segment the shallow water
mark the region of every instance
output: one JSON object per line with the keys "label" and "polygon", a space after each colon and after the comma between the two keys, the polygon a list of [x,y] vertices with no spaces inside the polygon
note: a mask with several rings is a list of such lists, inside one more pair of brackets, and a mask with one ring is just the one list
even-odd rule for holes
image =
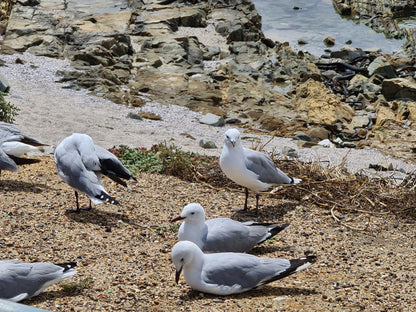
{"label": "shallow water", "polygon": [[[326,37],[330,36],[335,39],[335,45],[329,49],[334,50],[338,50],[345,45],[348,40],[352,41],[351,46],[362,49],[379,48],[385,53],[401,52],[401,47],[406,40],[387,39],[384,34],[375,32],[370,28],[364,25],[355,23],[351,20],[343,18],[336,13],[331,0],[253,0],[257,10],[262,17],[263,31],[266,37],[282,42],[288,41],[291,46],[297,49],[308,51],[316,56],[324,55],[324,50],[327,48],[323,42]],[[298,44],[299,39],[305,40],[308,44],[302,45]],[[300,8],[296,11],[294,7]]]}

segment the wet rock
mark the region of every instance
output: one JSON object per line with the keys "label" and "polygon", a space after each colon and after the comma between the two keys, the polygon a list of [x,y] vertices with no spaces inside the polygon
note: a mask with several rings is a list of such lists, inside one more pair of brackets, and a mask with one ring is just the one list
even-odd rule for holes
{"label": "wet rock", "polygon": [[406,98],[416,100],[416,82],[414,81],[403,78],[394,78],[392,79],[387,79],[383,80],[382,87],[382,93],[388,101],[390,100],[402,98]]}
{"label": "wet rock", "polygon": [[201,123],[213,126],[220,127],[224,126],[225,124],[225,122],[223,118],[219,116],[209,113],[205,115],[198,121]]}
{"label": "wet rock", "polygon": [[335,39],[329,36],[327,37],[323,40],[323,41],[326,46],[330,47],[335,45]]}

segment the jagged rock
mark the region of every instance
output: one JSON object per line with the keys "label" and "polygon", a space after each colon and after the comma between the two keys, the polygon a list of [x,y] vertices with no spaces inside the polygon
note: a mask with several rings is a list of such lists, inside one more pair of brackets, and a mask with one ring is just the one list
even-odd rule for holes
{"label": "jagged rock", "polygon": [[403,78],[395,78],[391,79],[387,79],[383,80],[382,87],[382,93],[388,101],[390,100],[402,98],[406,98],[416,100],[416,82]]}
{"label": "jagged rock", "polygon": [[387,121],[392,121],[396,119],[396,116],[394,112],[390,107],[383,106],[378,109],[377,114],[376,126],[381,126]]}
{"label": "jagged rock", "polygon": [[0,92],[4,92],[5,93],[9,92],[10,88],[10,85],[6,78],[2,75],[0,73]]}
{"label": "jagged rock", "polygon": [[350,81],[349,85],[347,89],[352,92],[357,93],[370,93],[368,92],[374,93],[378,93],[381,91],[381,87],[375,84],[370,82],[370,80],[366,77],[360,74],[356,74]]}
{"label": "jagged rock", "polygon": [[396,76],[395,70],[393,66],[388,63],[385,57],[381,56],[379,56],[371,63],[370,64],[367,69],[370,76],[375,75],[379,75],[383,77],[388,79],[395,78]]}
{"label": "jagged rock", "polygon": [[311,123],[332,125],[338,122],[350,122],[354,114],[352,108],[344,103],[333,94],[328,91],[324,84],[310,79],[298,87],[296,91],[296,106],[303,119]]}

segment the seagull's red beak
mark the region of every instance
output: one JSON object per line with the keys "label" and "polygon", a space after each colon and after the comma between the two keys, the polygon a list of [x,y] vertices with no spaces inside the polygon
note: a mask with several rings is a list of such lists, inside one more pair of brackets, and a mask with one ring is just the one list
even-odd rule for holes
{"label": "seagull's red beak", "polygon": [[180,216],[177,217],[171,220],[171,222],[174,222],[185,219],[184,217]]}
{"label": "seagull's red beak", "polygon": [[177,269],[175,279],[176,284],[178,284],[179,279],[180,277],[180,275],[182,271],[182,265],[181,267],[178,271]]}

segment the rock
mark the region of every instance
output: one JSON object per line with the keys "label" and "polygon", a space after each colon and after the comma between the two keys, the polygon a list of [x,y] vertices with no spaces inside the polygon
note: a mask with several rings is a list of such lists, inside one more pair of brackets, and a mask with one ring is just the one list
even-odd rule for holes
{"label": "rock", "polygon": [[206,149],[213,149],[217,148],[216,144],[215,143],[211,141],[207,141],[205,142],[201,139],[199,142],[199,146]]}
{"label": "rock", "polygon": [[301,39],[298,39],[297,43],[300,45],[304,45],[308,44],[308,41],[304,39],[300,38]]}
{"label": "rock", "polygon": [[291,147],[285,146],[282,149],[282,154],[288,156],[286,157],[294,158],[298,158],[298,152],[296,151],[297,150]]}
{"label": "rock", "polygon": [[241,120],[237,118],[227,118],[225,121],[226,124],[240,124],[241,122]]}
{"label": "rock", "polygon": [[323,40],[323,41],[326,46],[330,47],[335,45],[335,39],[329,36],[327,37]]}
{"label": "rock", "polygon": [[370,76],[375,75],[379,75],[387,79],[396,78],[396,75],[394,67],[388,63],[385,57],[381,56],[379,56],[371,63],[370,64],[367,69]]}
{"label": "rock", "polygon": [[304,140],[302,141],[312,142],[312,138],[310,137],[306,134],[302,132],[300,132],[294,136],[293,139],[294,140]]}
{"label": "rock", "polygon": [[313,127],[309,129],[306,132],[309,137],[311,137],[313,142],[317,142],[329,138],[331,132],[328,130],[322,127]]}
{"label": "rock", "polygon": [[395,114],[391,108],[390,107],[382,106],[378,109],[377,114],[376,126],[381,126],[387,121],[395,120],[396,118]]}
{"label": "rock", "polygon": [[325,85],[315,80],[309,79],[308,81],[298,86],[296,93],[296,100],[295,100],[297,109],[303,119],[311,123],[332,125],[338,122],[350,122],[355,113],[350,106],[344,103],[337,97],[335,95],[328,91]]}
{"label": "rock", "polygon": [[354,116],[351,122],[347,127],[349,128],[347,129],[353,130],[357,128],[363,128],[367,127],[370,122],[370,119],[366,116]]}
{"label": "rock", "polygon": [[0,92],[4,92],[5,93],[9,92],[10,88],[10,85],[6,78],[1,74],[0,75]]}
{"label": "rock", "polygon": [[160,116],[151,112],[140,112],[139,114],[141,118],[145,119],[156,120],[162,120]]}
{"label": "rock", "polygon": [[137,120],[143,120],[143,119],[140,115],[135,113],[129,112],[127,116],[127,118],[129,118]]}
{"label": "rock", "polygon": [[336,51],[334,51],[330,53],[330,57],[333,58],[340,58],[345,60],[350,61],[358,57],[365,56],[366,56],[366,53],[360,49],[356,49],[348,46],[346,46],[341,49],[342,50]]}
{"label": "rock", "polygon": [[297,146],[301,148],[310,148],[316,145],[315,143],[302,140],[298,140],[297,142]]}
{"label": "rock", "polygon": [[205,115],[198,121],[201,123],[213,126],[220,127],[224,126],[225,124],[225,122],[223,118],[219,116],[209,113]]}
{"label": "rock", "polygon": [[334,145],[329,139],[325,139],[323,140],[318,142],[317,144],[324,147],[329,148],[333,148],[335,147],[335,143]]}
{"label": "rock", "polygon": [[350,91],[356,93],[370,93],[368,92],[374,93],[378,93],[381,91],[381,87],[375,84],[370,82],[368,78],[360,74],[357,74],[351,79],[349,84],[347,88]]}
{"label": "rock", "polygon": [[416,82],[403,78],[395,78],[391,79],[387,79],[383,80],[382,87],[382,93],[387,100],[390,100],[402,98],[406,98],[416,100]]}

